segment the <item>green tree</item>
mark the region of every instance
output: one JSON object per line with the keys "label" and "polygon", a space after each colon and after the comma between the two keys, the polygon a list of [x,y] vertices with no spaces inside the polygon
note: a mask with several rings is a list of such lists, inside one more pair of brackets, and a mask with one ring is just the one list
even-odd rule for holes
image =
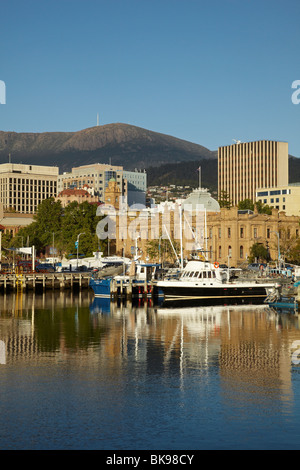
{"label": "green tree", "polygon": [[269,251],[267,247],[260,243],[254,243],[250,249],[250,253],[249,260],[250,262],[254,262],[255,260],[256,259],[262,262],[264,261],[268,262],[270,260]]}
{"label": "green tree", "polygon": [[33,223],[28,226],[21,229],[18,233],[14,240],[14,246],[20,246],[20,240],[22,236],[25,244],[30,246],[34,245],[39,252],[44,250],[47,245],[52,245],[53,233],[57,234],[61,232],[61,227],[63,211],[60,201],[56,202],[53,197],[45,200],[38,206],[36,214],[35,213]]}
{"label": "green tree", "polygon": [[[159,258],[162,260],[166,260],[174,259],[175,255],[171,244],[169,240],[164,238],[152,240],[148,242],[146,247],[147,253],[151,260],[159,260]],[[175,251],[179,254],[179,243],[173,240],[172,243]]]}
{"label": "green tree", "polygon": [[292,263],[300,265],[300,240],[297,240],[297,242],[293,247],[288,254],[288,261]]}
{"label": "green tree", "polygon": [[220,193],[220,196],[218,202],[220,206],[220,208],[225,208],[229,209],[232,205],[232,203],[230,199],[229,195],[226,191],[222,190]]}
{"label": "green tree", "polygon": [[254,211],[254,204],[252,200],[250,199],[246,199],[244,200],[239,202],[238,205],[238,209],[241,210],[249,210]]}
{"label": "green tree", "polygon": [[85,256],[92,256],[92,253],[99,249],[104,250],[104,244],[102,240],[101,243],[96,234],[96,228],[100,218],[96,215],[97,209],[97,205],[91,204],[84,202],[79,204],[75,201],[66,206],[62,220],[61,237],[64,242],[64,248],[66,252],[70,254],[75,253],[75,243],[80,233],[82,234],[79,239],[79,249],[80,253],[84,253]]}
{"label": "green tree", "polygon": [[272,207],[266,204],[264,204],[260,201],[257,201],[255,204],[256,210],[257,208],[258,213],[263,214],[273,215],[272,214]]}
{"label": "green tree", "polygon": [[53,244],[53,238],[55,241],[55,247],[62,254],[76,253],[75,244],[80,233],[85,233],[80,238],[79,251],[87,256],[92,256],[92,253],[99,249],[103,251],[105,249],[106,241],[100,241],[96,234],[96,227],[100,219],[96,214],[98,206],[84,201],[81,205],[76,201],[63,208],[60,202],[55,202],[54,198],[49,198],[40,204],[34,217],[34,221],[28,226],[20,230],[12,243],[12,246],[20,246],[21,236],[23,239],[24,245],[35,246],[37,252],[44,252],[46,246]]}

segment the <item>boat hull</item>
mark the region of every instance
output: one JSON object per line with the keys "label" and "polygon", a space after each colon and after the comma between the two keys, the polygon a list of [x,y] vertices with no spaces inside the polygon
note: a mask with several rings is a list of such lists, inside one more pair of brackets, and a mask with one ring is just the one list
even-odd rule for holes
{"label": "boat hull", "polygon": [[111,278],[104,279],[98,280],[91,278],[90,281],[89,285],[93,290],[96,296],[100,298],[110,298],[111,294]]}
{"label": "boat hull", "polygon": [[183,300],[184,299],[220,299],[257,298],[266,298],[266,287],[258,285],[249,287],[245,286],[232,287],[212,286],[207,287],[203,286],[183,286],[179,284],[167,284],[159,283],[158,286],[163,292],[165,299]]}

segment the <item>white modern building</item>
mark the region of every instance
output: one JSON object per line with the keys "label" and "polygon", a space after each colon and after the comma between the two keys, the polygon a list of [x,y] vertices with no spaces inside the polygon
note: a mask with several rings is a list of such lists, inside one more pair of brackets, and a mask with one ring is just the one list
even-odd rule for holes
{"label": "white modern building", "polygon": [[290,184],[279,186],[275,188],[262,188],[256,191],[256,201],[259,201],[281,211],[285,212],[287,216],[300,216],[300,183],[290,183]]}

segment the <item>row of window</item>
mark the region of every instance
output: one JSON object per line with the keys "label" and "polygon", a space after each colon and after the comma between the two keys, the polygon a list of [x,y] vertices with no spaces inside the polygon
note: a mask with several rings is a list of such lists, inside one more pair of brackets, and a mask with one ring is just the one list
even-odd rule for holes
{"label": "row of window", "polygon": [[257,197],[275,196],[276,195],[284,195],[291,194],[291,190],[284,189],[282,190],[275,190],[265,191],[257,192]]}
{"label": "row of window", "polygon": [[[239,238],[244,238],[245,236],[245,231],[244,227],[240,227],[239,232]],[[254,227],[253,230],[253,238],[259,238],[259,235],[258,228]],[[266,238],[271,238],[271,233],[276,233],[269,228],[267,228],[266,233]],[[232,234],[232,230],[229,226],[227,229],[227,238],[231,238]],[[291,230],[287,228],[286,234],[286,238],[290,239],[291,237]],[[213,237],[213,230],[211,227],[209,230],[209,238],[212,239]],[[222,237],[222,230],[220,227],[218,230],[218,236],[220,240]],[[295,234],[296,238],[299,238],[299,229],[295,229]],[[279,233],[280,239],[282,235],[282,234],[280,229]]]}
{"label": "row of window", "polygon": [[[241,245],[239,248],[239,257],[240,259],[244,259],[244,247]],[[222,258],[222,248],[220,245],[218,248],[218,257],[219,259]],[[225,256],[231,257],[232,253],[232,248],[230,245],[228,248],[227,255]],[[211,255],[212,253],[212,248],[211,250]]]}
{"label": "row of window", "polygon": [[190,272],[188,271],[183,273],[182,277],[189,278],[207,279],[216,278],[216,273],[213,271],[206,271],[200,272],[194,271],[196,272]]}

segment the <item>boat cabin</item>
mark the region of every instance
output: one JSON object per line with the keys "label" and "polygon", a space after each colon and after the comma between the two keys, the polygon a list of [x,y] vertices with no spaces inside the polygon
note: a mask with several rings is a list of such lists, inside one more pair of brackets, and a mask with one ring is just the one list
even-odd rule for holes
{"label": "boat cabin", "polygon": [[185,281],[206,280],[217,280],[222,281],[226,279],[226,273],[221,269],[216,267],[212,264],[207,262],[197,261],[189,261],[183,271],[181,276],[181,280]]}

